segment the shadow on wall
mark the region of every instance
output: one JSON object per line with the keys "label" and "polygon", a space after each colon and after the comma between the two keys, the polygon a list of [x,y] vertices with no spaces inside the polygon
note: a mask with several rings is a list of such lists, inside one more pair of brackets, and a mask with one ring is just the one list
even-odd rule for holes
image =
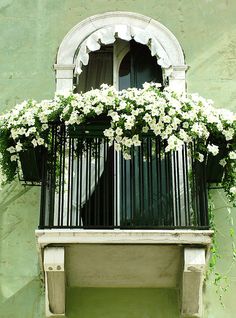
{"label": "shadow on wall", "polygon": [[0,192],[0,317],[3,318],[39,318],[44,317],[44,306],[43,304],[44,298],[41,290],[39,277],[38,258],[34,232],[37,227],[39,211],[39,188],[24,187],[16,181],[4,187]]}
{"label": "shadow on wall", "polygon": [[165,318],[179,318],[178,295],[178,290],[172,289],[166,289],[144,288],[141,289],[129,288],[70,288],[67,293],[67,317],[70,318]]}
{"label": "shadow on wall", "polygon": [[44,298],[41,294],[40,287],[40,283],[39,279],[34,279],[26,285],[20,289],[11,297],[0,303],[0,317],[3,318],[21,318],[19,317],[26,318],[45,318],[44,306],[43,301],[44,303]]}

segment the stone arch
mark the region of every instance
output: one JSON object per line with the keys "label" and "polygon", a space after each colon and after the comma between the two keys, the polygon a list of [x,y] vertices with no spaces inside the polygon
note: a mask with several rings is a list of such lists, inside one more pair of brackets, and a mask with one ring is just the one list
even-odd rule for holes
{"label": "stone arch", "polygon": [[73,76],[80,73],[82,64],[87,65],[89,58],[89,52],[99,50],[101,44],[109,44],[114,43],[116,38],[120,38],[129,41],[133,39],[138,42],[149,46],[152,55],[157,57],[157,62],[162,67],[164,76],[169,79],[169,85],[174,89],[183,91],[185,88],[185,73],[187,68],[185,64],[183,51],[178,41],[171,31],[163,25],[155,20],[140,14],[129,12],[107,12],[107,13],[96,15],[88,18],[79,23],[70,30],[64,38],[59,48],[57,56],[57,63],[55,65],[57,84],[57,91],[67,91],[72,89],[73,85]]}

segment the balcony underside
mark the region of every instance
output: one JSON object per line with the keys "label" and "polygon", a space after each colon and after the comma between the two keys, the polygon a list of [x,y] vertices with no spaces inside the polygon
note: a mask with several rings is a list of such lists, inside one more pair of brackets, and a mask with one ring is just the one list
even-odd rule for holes
{"label": "balcony underside", "polygon": [[36,236],[42,262],[42,268],[45,274],[46,294],[46,312],[49,317],[59,314],[65,314],[65,279],[68,287],[109,287],[118,288],[122,287],[145,288],[179,288],[181,297],[181,311],[183,316],[201,317],[202,287],[213,231],[187,230],[80,230],[55,230],[36,230]]}

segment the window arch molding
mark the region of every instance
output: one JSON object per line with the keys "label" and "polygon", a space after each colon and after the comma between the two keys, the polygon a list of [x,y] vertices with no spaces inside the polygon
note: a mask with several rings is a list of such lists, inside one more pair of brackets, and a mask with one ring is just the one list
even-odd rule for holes
{"label": "window arch molding", "polygon": [[132,39],[139,43],[148,45],[151,51],[151,54],[156,56],[158,64],[162,67],[164,79],[168,78],[169,86],[174,89],[180,91],[185,91],[185,75],[187,68],[184,59],[183,51],[180,44],[171,31],[162,24],[153,19],[140,14],[129,12],[120,12],[116,11],[92,16],[82,21],[73,27],[67,34],[62,41],[59,48],[57,56],[57,62],[54,66],[56,73],[56,88],[57,92],[62,91],[68,91],[73,89],[73,81],[74,75],[80,73],[82,64],[87,65],[89,58],[89,52],[99,50],[101,44],[109,44],[114,43],[116,38],[120,38],[128,41]]}

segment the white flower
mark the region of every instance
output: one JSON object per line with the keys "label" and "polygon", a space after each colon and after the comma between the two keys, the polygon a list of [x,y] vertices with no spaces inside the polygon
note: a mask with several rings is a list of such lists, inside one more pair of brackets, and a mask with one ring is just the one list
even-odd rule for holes
{"label": "white flower", "polygon": [[236,160],[236,152],[235,151],[231,151],[230,153],[229,151],[229,158],[234,160],[235,158]]}
{"label": "white flower", "polygon": [[225,166],[227,163],[225,159],[221,159],[219,162],[220,165],[224,167],[225,167]]}
{"label": "white flower", "polygon": [[209,144],[207,147],[208,151],[214,155],[212,156],[216,156],[219,152],[219,147],[215,145],[211,144],[213,145]]}
{"label": "white flower", "polygon": [[16,151],[19,152],[22,150],[22,144],[18,141],[15,147]]}
{"label": "white flower", "polygon": [[127,153],[124,153],[123,156],[125,160],[130,160],[131,159],[131,155]]}
{"label": "white flower", "polygon": [[134,135],[132,138],[133,145],[136,146],[140,146],[141,145],[141,141],[139,140],[139,136],[138,135]]}
{"label": "white flower", "polygon": [[121,100],[119,104],[118,109],[121,110],[126,108],[126,102],[123,100]]}
{"label": "white flower", "polygon": [[134,125],[135,124],[131,121],[129,121],[125,123],[125,129],[130,130],[131,130]]}
{"label": "white flower", "polygon": [[231,187],[229,191],[231,192],[229,193],[233,193],[231,194],[236,195],[236,186],[232,186],[234,187]]}
{"label": "white flower", "polygon": [[226,140],[229,141],[227,140],[232,140],[234,135],[234,129],[230,128],[228,130],[224,130],[223,129],[222,134],[224,134]]}
{"label": "white flower", "polygon": [[168,145],[165,149],[166,152],[173,150],[180,150],[182,146],[185,143],[182,140],[173,135],[171,135],[168,139]]}
{"label": "white flower", "polygon": [[144,126],[142,129],[143,132],[146,133],[148,132],[149,128],[148,126]]}
{"label": "white flower", "polygon": [[155,125],[155,127],[153,127],[153,131],[156,136],[160,135],[162,131],[161,127],[162,128],[160,125]]}
{"label": "white flower", "polygon": [[105,130],[104,131],[104,136],[110,138],[112,138],[114,135],[114,130],[113,132],[112,128],[110,128]]}
{"label": "white flower", "polygon": [[133,143],[132,140],[132,139],[125,137],[122,139],[122,144],[126,146],[127,147],[131,147]]}
{"label": "white flower", "polygon": [[103,105],[100,103],[97,107],[96,106],[94,110],[97,115],[98,115],[102,114],[103,110]]}
{"label": "white flower", "polygon": [[74,107],[78,105],[78,102],[76,100],[72,100],[71,102],[71,106]]}
{"label": "white flower", "polygon": [[8,148],[7,147],[7,151],[11,153],[15,153],[16,151],[16,149],[12,146]]}
{"label": "white flower", "polygon": [[91,107],[87,105],[83,108],[83,113],[86,114],[90,113],[91,109]]}
{"label": "white flower", "polygon": [[26,129],[22,127],[23,128],[18,129],[18,131],[17,131],[19,135],[24,135],[26,133]]}
{"label": "white flower", "polygon": [[16,161],[17,159],[17,155],[12,155],[10,158],[11,161]]}
{"label": "white flower", "polygon": [[48,124],[43,124],[42,126],[42,130],[44,130],[48,129],[49,125],[48,127]]}
{"label": "white flower", "polygon": [[115,143],[114,146],[115,150],[117,151],[121,151],[121,145],[119,143]]}
{"label": "white flower", "polygon": [[188,127],[189,129],[189,123],[187,122],[183,122],[183,128],[187,129]]}
{"label": "white flower", "polygon": [[13,129],[11,129],[11,136],[14,140],[19,136],[17,130]]}
{"label": "white flower", "polygon": [[115,122],[119,121],[120,117],[117,112],[109,112],[108,115],[111,116],[113,122]]}
{"label": "white flower", "polygon": [[165,116],[164,116],[162,120],[163,120],[164,123],[170,123],[171,121],[171,117],[167,115]]}
{"label": "white flower", "polygon": [[116,135],[121,136],[123,134],[123,130],[119,127],[117,127],[115,131]]}
{"label": "white flower", "polygon": [[44,139],[40,137],[36,139],[38,140],[37,141],[38,145],[43,145],[44,143]]}
{"label": "white flower", "polygon": [[122,141],[122,137],[120,136],[116,136],[115,139],[117,143],[120,143]]}
{"label": "white flower", "polygon": [[204,155],[200,153],[198,153],[198,157],[197,158],[199,162],[203,162],[204,160]]}
{"label": "white flower", "polygon": [[152,116],[151,118],[150,114],[146,113],[143,118],[148,124],[150,121],[152,121]]}
{"label": "white flower", "polygon": [[30,127],[26,133],[25,134],[26,138],[27,137],[32,133],[35,133],[36,131],[36,127]]}
{"label": "white flower", "polygon": [[34,138],[31,142],[35,148],[37,145],[37,140],[35,139]]}
{"label": "white flower", "polygon": [[190,138],[189,137],[187,133],[182,129],[180,129],[179,134],[180,138],[185,142],[188,142]]}

